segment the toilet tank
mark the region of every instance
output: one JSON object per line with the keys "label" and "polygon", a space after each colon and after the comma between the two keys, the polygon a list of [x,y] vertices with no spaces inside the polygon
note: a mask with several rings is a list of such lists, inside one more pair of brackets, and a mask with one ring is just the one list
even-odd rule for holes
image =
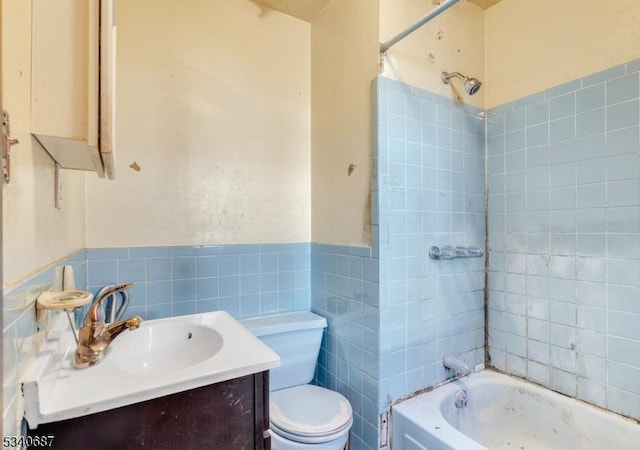
{"label": "toilet tank", "polygon": [[252,318],[240,320],[240,322],[269,347],[278,354],[281,360],[281,366],[270,370],[270,390],[273,391],[281,389],[310,383],[313,378],[322,339],[323,330],[327,325],[326,319],[311,312],[293,312]]}

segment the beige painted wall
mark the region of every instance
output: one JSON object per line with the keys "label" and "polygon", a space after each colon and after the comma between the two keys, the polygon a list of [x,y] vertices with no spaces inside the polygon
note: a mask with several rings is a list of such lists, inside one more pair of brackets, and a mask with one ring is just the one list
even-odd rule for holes
{"label": "beige painted wall", "polygon": [[3,72],[2,76],[3,106],[11,115],[11,137],[19,139],[20,144],[12,147],[12,167],[11,182],[3,187],[3,289],[10,286],[54,261],[85,247],[85,174],[80,172],[63,171],[64,208],[57,210],[54,206],[54,163],[30,134],[30,81],[31,63],[30,55],[31,13],[31,3],[20,0],[7,0],[3,2],[2,42]]}
{"label": "beige painted wall", "polygon": [[486,94],[486,107],[491,108],[546,89],[611,67],[640,57],[640,3],[636,0],[610,0],[605,2],[597,0],[505,0],[486,11],[486,47],[487,51]]}
{"label": "beige painted wall", "polygon": [[[350,245],[370,245],[371,218],[370,213],[371,135],[370,92],[371,80],[377,76],[378,18],[377,3],[369,0],[332,1],[312,26],[312,74],[311,78],[312,94],[312,241],[317,242]],[[349,168],[351,164],[355,166],[349,175]]]}
{"label": "beige painted wall", "polygon": [[[295,242],[308,242],[310,238],[310,25],[298,19],[265,10],[250,1],[190,0],[187,7],[170,0],[132,0],[118,3],[118,60],[116,181],[87,179],[87,247]],[[138,172],[128,167],[135,161],[142,169]]]}
{"label": "beige painted wall", "polygon": [[[456,71],[482,80],[485,72],[484,57],[484,11],[475,5],[468,2],[460,2],[438,16],[388,50],[385,60],[383,75],[444,96],[458,98],[463,103],[479,107],[484,107],[485,87],[473,96],[467,95],[460,80],[455,80],[448,86],[441,81],[441,71],[451,72]],[[421,0],[380,0],[380,41],[383,42],[393,37],[415,23],[435,7],[432,1]]]}
{"label": "beige painted wall", "polygon": [[[312,26],[312,195],[313,201],[312,238],[314,242],[354,245],[370,245],[370,208],[369,190],[371,146],[370,133],[370,81],[378,75],[378,44],[396,34],[415,22],[434,7],[432,3],[419,0],[381,0],[377,1],[333,1]],[[385,59],[384,75],[445,96],[461,97],[463,102],[480,107],[484,106],[484,94],[482,90],[473,97],[464,94],[461,84],[453,82],[453,89],[440,81],[440,74],[443,70],[458,71],[481,79],[484,73],[484,11],[474,5],[467,3],[455,6],[389,50]],[[357,165],[352,175],[348,175],[349,164]],[[437,39],[437,33],[441,28],[444,34],[442,39]]]}

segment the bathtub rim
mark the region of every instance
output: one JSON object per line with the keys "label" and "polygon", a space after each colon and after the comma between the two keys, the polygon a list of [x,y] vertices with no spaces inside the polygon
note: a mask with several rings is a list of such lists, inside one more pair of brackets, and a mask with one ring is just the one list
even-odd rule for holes
{"label": "bathtub rim", "polygon": [[533,381],[514,374],[502,371],[493,367],[487,367],[479,371],[473,372],[467,375],[454,377],[446,380],[433,386],[416,391],[393,402],[389,406],[389,410],[391,411],[400,404],[408,402],[422,395],[431,394],[435,391],[445,388],[450,385],[456,385],[455,382],[463,382],[471,378],[475,378],[479,376],[490,376],[503,377],[527,384],[534,388],[538,388],[577,402],[588,407],[624,420],[636,425],[640,425],[640,419],[636,419],[614,411],[609,410],[594,403],[556,391],[545,385],[537,383]]}
{"label": "bathtub rim", "polygon": [[[394,443],[394,435],[396,415],[400,415],[420,429],[425,429],[424,423],[432,423],[437,430],[436,438],[451,438],[454,442],[463,444],[465,449],[474,450],[487,449],[472,438],[457,430],[444,416],[441,407],[443,400],[454,395],[460,389],[469,389],[468,383],[479,384],[486,381],[492,381],[505,382],[512,386],[522,387],[547,396],[558,397],[559,401],[572,403],[576,402],[596,414],[603,414],[612,421],[620,421],[631,426],[640,426],[640,421],[609,410],[577,398],[553,390],[549,388],[518,376],[490,368],[486,368],[481,371],[475,372],[466,376],[453,378],[435,386],[419,391],[410,396],[399,400],[390,406],[390,433],[389,440]],[[464,436],[465,440],[458,440],[458,436]],[[424,398],[428,398],[429,402],[425,402]],[[433,430],[427,431],[433,434]]]}

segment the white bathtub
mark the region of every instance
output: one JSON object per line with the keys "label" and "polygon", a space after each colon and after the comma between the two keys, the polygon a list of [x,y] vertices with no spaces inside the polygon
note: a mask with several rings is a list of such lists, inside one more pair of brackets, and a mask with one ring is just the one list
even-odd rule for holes
{"label": "white bathtub", "polygon": [[[640,448],[640,425],[635,422],[521,380],[489,371],[483,371],[392,406],[392,450],[471,450],[494,449],[525,450],[636,450]],[[462,390],[467,394],[467,405],[458,409],[455,404],[456,394]]]}

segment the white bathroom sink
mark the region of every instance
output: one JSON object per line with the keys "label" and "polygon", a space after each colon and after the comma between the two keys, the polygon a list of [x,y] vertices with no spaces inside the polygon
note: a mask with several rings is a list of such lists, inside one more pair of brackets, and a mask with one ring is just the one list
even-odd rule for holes
{"label": "white bathroom sink", "polygon": [[112,359],[116,367],[125,372],[136,373],[149,373],[163,371],[183,370],[199,364],[217,354],[223,346],[223,337],[212,328],[194,324],[169,322],[163,323],[156,323],[152,322],[142,322],[139,329],[122,333],[117,339],[112,342],[108,358]]}
{"label": "white bathroom sink", "polygon": [[65,315],[59,314],[36,360],[27,374],[23,383],[26,419],[32,429],[39,424],[69,419],[99,412],[264,371],[281,365],[278,355],[224,311],[144,321],[138,329],[121,333],[111,344],[103,360],[94,366],[82,370],[73,367],[76,344]]}

